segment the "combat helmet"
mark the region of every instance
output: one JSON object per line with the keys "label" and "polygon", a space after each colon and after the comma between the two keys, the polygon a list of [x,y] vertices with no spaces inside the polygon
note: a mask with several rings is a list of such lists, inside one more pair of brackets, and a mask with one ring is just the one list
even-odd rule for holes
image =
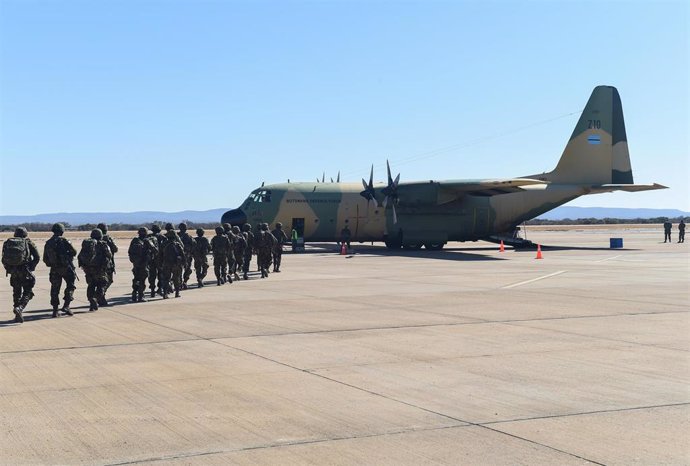
{"label": "combat helmet", "polygon": [[205,232],[204,229],[200,228],[197,228],[196,230],[196,234],[199,236],[204,236]]}
{"label": "combat helmet", "polygon": [[92,230],[90,236],[92,239],[101,240],[103,237],[103,232],[98,228],[96,228]]}
{"label": "combat helmet", "polygon": [[240,233],[240,229],[239,226],[233,226],[231,231],[235,234],[236,234],[236,235]]}
{"label": "combat helmet", "polygon": [[226,232],[231,230],[231,226],[229,222],[228,224],[227,222],[222,224],[223,230],[226,231]]}
{"label": "combat helmet", "polygon": [[140,227],[137,231],[140,236],[146,236],[148,234],[148,230],[144,227]]}
{"label": "combat helmet", "polygon": [[64,230],[64,225],[60,223],[56,223],[52,225],[51,230],[54,234],[58,235],[62,235],[64,233],[65,229]]}
{"label": "combat helmet", "polygon": [[245,223],[242,227],[242,231],[246,232],[250,232],[252,227],[251,228],[251,224],[247,223]]}
{"label": "combat helmet", "polygon": [[224,232],[223,227],[219,226],[218,225],[215,229],[216,234],[222,235]]}
{"label": "combat helmet", "polygon": [[14,236],[14,237],[21,238],[26,238],[28,235],[27,229],[23,227],[18,227],[15,229]]}
{"label": "combat helmet", "polygon": [[106,234],[108,230],[107,227],[108,226],[104,223],[99,223],[97,226],[98,230],[99,228],[103,234]]}
{"label": "combat helmet", "polygon": [[155,234],[160,233],[161,231],[161,229],[159,225],[157,224],[153,224],[151,227],[151,231]]}
{"label": "combat helmet", "polygon": [[261,230],[264,231],[268,231],[268,224],[266,223],[262,223],[261,226]]}
{"label": "combat helmet", "polygon": [[169,231],[174,230],[173,224],[169,222],[165,224],[165,230]]}
{"label": "combat helmet", "polygon": [[183,232],[187,230],[187,224],[184,222],[180,222],[178,226],[178,229]]}
{"label": "combat helmet", "polygon": [[283,226],[281,222],[277,222],[276,224],[276,228],[278,229],[282,229],[282,225]]}

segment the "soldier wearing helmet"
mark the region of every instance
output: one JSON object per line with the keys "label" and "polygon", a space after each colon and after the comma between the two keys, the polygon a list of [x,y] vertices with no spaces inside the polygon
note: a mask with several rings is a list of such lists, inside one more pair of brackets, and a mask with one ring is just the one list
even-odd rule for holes
{"label": "soldier wearing helmet", "polygon": [[251,224],[245,223],[242,227],[242,233],[244,237],[247,244],[244,255],[243,262],[243,279],[247,280],[254,247],[254,233],[253,235]]}
{"label": "soldier wearing helmet", "polygon": [[228,223],[223,223],[222,225],[224,232],[225,236],[228,238],[230,245],[227,255],[227,281],[231,284],[233,281],[233,273],[236,267],[236,261],[234,251],[237,239],[232,231],[232,226]]}
{"label": "soldier wearing helmet", "polygon": [[18,227],[14,233],[14,237],[9,239],[4,242],[2,250],[2,263],[6,271],[10,276],[10,281],[13,291],[13,311],[15,315],[14,323],[23,323],[23,311],[34,295],[32,290],[35,285],[35,278],[33,271],[40,260],[40,256],[38,250],[35,245],[28,237],[28,233],[26,229],[22,227]]}
{"label": "soldier wearing helmet", "polygon": [[185,260],[184,246],[177,232],[173,229],[171,224],[166,224],[165,242],[162,251],[162,278],[163,298],[167,299],[169,293],[174,289],[175,293],[175,297],[180,297],[180,291],[182,287],[182,277]]}
{"label": "soldier wearing helmet", "polygon": [[257,251],[257,260],[262,278],[266,278],[269,274],[269,270],[272,260],[272,253],[275,249],[277,241],[268,229],[268,224],[262,223],[260,226],[260,230],[258,234],[255,238],[255,242]]}
{"label": "soldier wearing helmet", "polygon": [[187,284],[192,272],[192,262],[194,250],[194,243],[195,239],[187,232],[187,225],[185,222],[181,222],[178,226],[179,230],[179,236],[184,248],[184,256],[185,260],[182,281],[182,289],[187,289]]}
{"label": "soldier wearing helmet", "polygon": [[[150,291],[150,295],[153,299],[157,291],[162,297],[163,291],[160,285],[162,274],[162,262],[161,251],[165,242],[165,238],[161,231],[159,224],[152,224],[151,229],[151,234],[148,236],[152,246],[155,246],[155,252],[149,260],[149,272],[148,276]],[[156,288],[156,284],[158,284],[158,289]]]}
{"label": "soldier wearing helmet", "polygon": [[144,227],[138,229],[138,236],[131,240],[128,250],[128,257],[133,266],[132,273],[133,273],[132,290],[132,302],[145,302],[144,295],[146,287],[146,281],[149,271],[148,266],[151,258],[154,254],[152,240],[148,238],[148,230]]}
{"label": "soldier wearing helmet", "polygon": [[194,239],[194,251],[193,249],[194,267],[197,281],[199,287],[203,287],[204,285],[203,281],[208,272],[208,260],[207,256],[211,251],[211,245],[208,239],[204,236],[205,232],[201,227],[195,230],[197,235]]}
{"label": "soldier wearing helmet", "polygon": [[233,248],[234,252],[235,262],[232,272],[236,280],[240,280],[239,272],[243,272],[244,268],[244,262],[245,254],[247,247],[247,242],[245,237],[240,230],[239,226],[233,226],[231,230],[235,238],[235,242]]}
{"label": "soldier wearing helmet", "polygon": [[97,229],[100,229],[102,233],[102,239],[107,245],[110,250],[111,254],[110,264],[108,267],[107,274],[108,280],[106,286],[104,287],[103,294],[101,301],[99,304],[101,306],[107,306],[108,304],[106,300],[106,292],[113,282],[113,276],[115,273],[115,262],[114,258],[116,253],[118,252],[118,248],[115,243],[112,237],[108,233],[108,229],[106,223],[100,223],[97,225]]}
{"label": "soldier wearing helmet", "polygon": [[227,263],[228,251],[231,246],[230,241],[224,233],[222,225],[215,228],[216,235],[211,240],[211,247],[214,263],[214,272],[217,279],[217,285],[219,286],[226,283],[227,275]]}
{"label": "soldier wearing helmet", "polygon": [[107,243],[103,240],[104,235],[100,229],[96,228],[91,231],[90,238],[83,240],[78,257],[78,264],[84,271],[87,284],[87,296],[90,306],[89,311],[96,311],[99,307],[108,305],[105,295],[105,290],[108,285],[108,276],[110,270],[112,270],[112,253],[110,248]]}
{"label": "soldier wearing helmet", "polygon": [[77,254],[76,250],[69,240],[65,239],[63,236],[65,230],[63,225],[59,223],[55,223],[51,229],[53,236],[46,243],[44,247],[43,261],[50,268],[49,279],[51,286],[50,294],[53,318],[58,317],[58,311],[60,303],[59,295],[63,280],[65,283],[65,289],[63,299],[62,313],[68,315],[74,315],[70,309],[70,304],[73,300],[73,293],[76,288],[75,283],[77,279],[76,271],[73,263],[73,259]]}
{"label": "soldier wearing helmet", "polygon": [[283,244],[288,242],[288,238],[286,234],[282,228],[283,226],[281,222],[277,222],[275,229],[271,232],[277,241],[272,253],[273,259],[273,272],[280,272],[280,268],[282,257],[283,248]]}

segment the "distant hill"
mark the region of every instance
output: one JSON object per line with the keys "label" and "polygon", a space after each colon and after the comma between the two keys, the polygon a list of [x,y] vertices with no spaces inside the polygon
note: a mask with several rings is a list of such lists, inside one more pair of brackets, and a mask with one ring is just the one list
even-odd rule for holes
{"label": "distant hill", "polygon": [[45,223],[66,222],[74,226],[90,223],[97,223],[101,222],[108,223],[147,224],[154,221],[173,222],[188,221],[197,223],[220,222],[221,215],[231,208],[222,208],[203,211],[183,211],[170,213],[151,211],[144,211],[125,213],[121,212],[99,213],[62,213],[40,214],[28,216],[0,216],[0,224],[11,225],[26,223]]}
{"label": "distant hill", "polygon": [[[158,212],[154,211],[95,213],[60,213],[42,214],[27,216],[0,216],[0,225],[13,225],[25,223],[45,223],[66,222],[73,226],[103,222],[108,223],[145,224],[155,221],[174,222],[187,221],[201,223],[220,222],[221,215],[231,208],[221,208],[203,211]],[[624,219],[668,217],[672,218],[682,216],[690,217],[690,213],[672,209],[643,209],[627,208],[577,207],[562,206],[542,215],[538,219],[553,220],[588,218],[611,218]]]}
{"label": "distant hill", "polygon": [[554,220],[588,218],[595,218],[599,219],[608,218],[625,219],[666,217],[673,218],[683,216],[690,217],[690,213],[675,209],[626,208],[581,207],[561,206],[538,217],[538,219],[550,220]]}

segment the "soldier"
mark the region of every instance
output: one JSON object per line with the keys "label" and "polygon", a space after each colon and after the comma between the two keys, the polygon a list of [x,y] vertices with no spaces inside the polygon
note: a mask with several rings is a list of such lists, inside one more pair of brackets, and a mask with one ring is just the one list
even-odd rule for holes
{"label": "soldier", "polygon": [[664,229],[664,243],[668,242],[672,242],[671,237],[672,223],[667,218],[663,225]]}
{"label": "soldier", "polygon": [[102,305],[108,306],[108,304],[105,298],[105,290],[108,284],[108,275],[110,270],[112,270],[112,253],[110,248],[107,243],[103,240],[103,232],[98,228],[91,230],[90,238],[83,240],[81,248],[78,257],[78,265],[84,270],[87,283],[87,296],[90,306],[89,311],[96,311]]}
{"label": "soldier", "polygon": [[108,304],[106,300],[106,292],[113,282],[113,276],[116,272],[115,271],[115,263],[114,259],[115,255],[118,251],[118,248],[115,243],[112,237],[106,233],[108,232],[107,225],[104,223],[99,223],[96,228],[100,229],[103,235],[103,240],[109,248],[111,253],[111,258],[109,262],[109,267],[107,271],[108,282],[104,289],[103,288],[102,300],[99,304],[99,306],[107,306]]}
{"label": "soldier", "polygon": [[252,257],[253,250],[255,246],[255,240],[254,235],[251,230],[251,226],[249,223],[245,223],[242,228],[243,232],[242,232],[247,244],[243,260],[243,279],[248,281],[248,274]]}
{"label": "soldier", "polygon": [[161,232],[160,226],[154,223],[151,227],[152,234],[149,237],[153,245],[155,243],[157,253],[150,258],[149,263],[149,276],[150,296],[153,298],[156,294],[156,283],[158,283],[158,292],[162,297],[163,291],[161,286],[162,268],[162,259],[161,255],[162,247],[165,241],[165,237]]}
{"label": "soldier", "polygon": [[351,232],[348,225],[346,224],[344,228],[341,231],[341,243],[345,244],[348,250],[350,249],[351,233]]}
{"label": "soldier", "polygon": [[211,251],[211,245],[208,239],[204,236],[205,232],[202,228],[196,229],[197,236],[195,239],[193,255],[194,257],[194,265],[198,286],[203,287],[204,285],[203,280],[207,274],[208,266],[208,261],[207,256]]}
{"label": "soldier", "polygon": [[34,295],[32,291],[36,281],[33,272],[40,260],[40,256],[38,250],[33,242],[28,237],[27,229],[19,226],[14,233],[14,237],[9,239],[4,242],[2,250],[2,263],[6,271],[6,275],[10,274],[10,281],[13,291],[13,310],[15,317],[14,322],[19,323],[24,323],[23,310]]}
{"label": "soldier", "polygon": [[144,227],[138,228],[138,236],[132,239],[128,251],[129,260],[133,265],[132,274],[133,272],[132,291],[132,302],[145,302],[144,295],[146,287],[146,281],[149,271],[148,266],[151,261],[151,258],[157,256],[157,246],[153,245],[155,240],[148,237],[148,230]]}
{"label": "soldier", "polygon": [[187,231],[187,224],[183,222],[178,225],[180,231],[179,236],[184,247],[184,255],[185,259],[184,270],[182,281],[182,289],[187,289],[187,284],[192,272],[192,261],[194,249],[194,239]]}
{"label": "soldier", "polygon": [[684,243],[685,228],[685,224],[684,219],[681,218],[680,222],[678,226],[679,234],[679,238],[678,243]]}
{"label": "soldier", "polygon": [[227,270],[227,260],[228,250],[230,247],[230,241],[224,233],[223,227],[219,226],[215,228],[216,236],[213,237],[211,241],[211,249],[213,254],[214,264],[214,272],[217,279],[217,285],[219,286],[225,283],[227,275],[226,268]]}
{"label": "soldier", "polygon": [[65,288],[62,312],[67,315],[73,315],[70,309],[70,304],[73,299],[74,290],[76,289],[75,282],[78,278],[76,272],[73,262],[74,257],[78,254],[76,250],[69,240],[63,238],[64,230],[64,226],[59,223],[55,223],[51,228],[53,235],[46,243],[44,249],[43,261],[50,268],[49,279],[51,286],[50,294],[53,318],[58,317],[59,299],[60,290],[63,279],[65,283]]}
{"label": "soldier", "polygon": [[276,228],[272,231],[272,235],[276,238],[276,246],[273,251],[273,272],[280,272],[280,268],[282,256],[283,248],[283,244],[287,242],[288,238],[285,232],[283,231],[281,222],[276,223]]}
{"label": "soldier", "polygon": [[240,280],[239,273],[244,270],[244,260],[245,254],[247,247],[247,241],[245,237],[241,232],[238,226],[232,226],[232,232],[234,235],[236,240],[234,246],[234,251],[235,263],[232,272],[236,280]]}
{"label": "soldier", "polygon": [[257,252],[257,262],[258,262],[262,278],[268,277],[269,273],[268,269],[270,268],[272,257],[272,253],[274,250],[277,242],[275,238],[268,230],[268,224],[262,223],[260,226],[260,231],[258,237],[256,238]]}
{"label": "soldier", "polygon": [[166,224],[166,241],[163,247],[162,256],[163,283],[164,285],[163,298],[167,299],[170,292],[174,289],[176,298],[180,296],[180,291],[182,283],[182,275],[185,262],[184,247],[180,238],[172,227],[172,224]]}
{"label": "soldier", "polygon": [[234,253],[234,249],[236,241],[236,238],[231,229],[231,225],[228,223],[223,223],[222,226],[224,231],[224,235],[228,238],[230,246],[228,250],[227,257],[227,282],[233,284],[233,271],[235,267],[236,263]]}

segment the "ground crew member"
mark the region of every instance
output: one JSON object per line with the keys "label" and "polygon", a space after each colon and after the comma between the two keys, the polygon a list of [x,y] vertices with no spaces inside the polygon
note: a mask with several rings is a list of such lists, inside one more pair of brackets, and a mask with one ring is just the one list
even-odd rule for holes
{"label": "ground crew member", "polygon": [[194,239],[187,231],[187,224],[183,222],[178,225],[180,231],[179,236],[184,247],[184,255],[185,261],[182,282],[182,289],[187,289],[187,284],[192,272],[192,263],[194,247]]}
{"label": "ground crew member", "polygon": [[273,272],[280,272],[280,268],[282,256],[283,248],[283,244],[287,242],[288,240],[286,233],[283,231],[281,222],[278,222],[275,229],[270,233],[275,237],[276,241],[276,245],[273,251]]}
{"label": "ground crew member", "polygon": [[668,219],[663,223],[664,229],[664,243],[673,241],[671,239],[671,237],[672,223]]}
{"label": "ground crew member", "polygon": [[227,272],[227,260],[228,250],[230,247],[229,239],[225,236],[223,227],[219,226],[215,228],[216,235],[211,239],[211,246],[214,262],[214,272],[217,279],[217,285],[220,286],[226,282]]}
{"label": "ground crew member", "polygon": [[153,239],[148,238],[148,232],[146,228],[142,227],[138,229],[138,236],[132,239],[128,251],[128,256],[130,261],[133,265],[132,274],[133,272],[132,291],[132,302],[145,302],[144,295],[146,287],[146,281],[149,271],[148,267],[151,257],[156,255],[152,245]]}
{"label": "ground crew member", "polygon": [[44,250],[43,261],[50,268],[49,279],[51,286],[50,293],[53,319],[58,316],[60,288],[64,279],[65,285],[62,312],[67,315],[74,315],[70,309],[70,304],[73,300],[73,293],[76,288],[75,283],[77,276],[73,261],[74,257],[78,254],[76,250],[69,240],[63,238],[64,230],[64,226],[59,223],[55,223],[51,229],[54,235],[45,243]]}
{"label": "ground crew member", "polygon": [[96,311],[102,305],[108,306],[108,304],[105,298],[105,290],[108,284],[109,270],[113,270],[112,261],[112,253],[110,248],[107,243],[103,240],[103,233],[98,227],[91,232],[90,238],[83,240],[81,248],[78,257],[78,264],[84,271],[87,283],[87,296],[90,306],[89,311]]}
{"label": "ground crew member", "polygon": [[195,239],[193,255],[194,257],[194,265],[198,286],[203,287],[203,280],[207,274],[208,268],[208,261],[207,256],[211,251],[211,245],[208,239],[204,236],[205,232],[202,228],[196,229],[197,236]]}
{"label": "ground crew member", "polygon": [[107,306],[108,304],[106,298],[106,292],[113,282],[113,276],[116,272],[115,271],[115,255],[118,251],[118,248],[115,243],[112,237],[106,233],[108,232],[107,225],[104,223],[99,223],[96,228],[100,229],[103,235],[103,240],[109,248],[111,253],[111,259],[110,257],[107,273],[108,282],[103,291],[102,300],[99,304],[101,306]]}
{"label": "ground crew member", "polygon": [[679,224],[678,226],[679,234],[679,238],[678,243],[684,243],[685,229],[685,224],[684,219],[681,219]]}
{"label": "ground crew member", "polygon": [[22,227],[17,227],[14,233],[14,237],[9,239],[4,242],[2,250],[2,263],[6,271],[6,275],[10,274],[10,281],[13,291],[13,312],[15,316],[14,322],[19,323],[24,322],[23,315],[23,311],[34,295],[32,290],[36,281],[33,272],[40,259],[39,252],[35,245],[28,237],[28,233],[26,229]]}
{"label": "ground crew member", "polygon": [[345,243],[348,250],[350,249],[351,232],[348,225],[346,224],[344,228],[341,231],[341,243]]}

